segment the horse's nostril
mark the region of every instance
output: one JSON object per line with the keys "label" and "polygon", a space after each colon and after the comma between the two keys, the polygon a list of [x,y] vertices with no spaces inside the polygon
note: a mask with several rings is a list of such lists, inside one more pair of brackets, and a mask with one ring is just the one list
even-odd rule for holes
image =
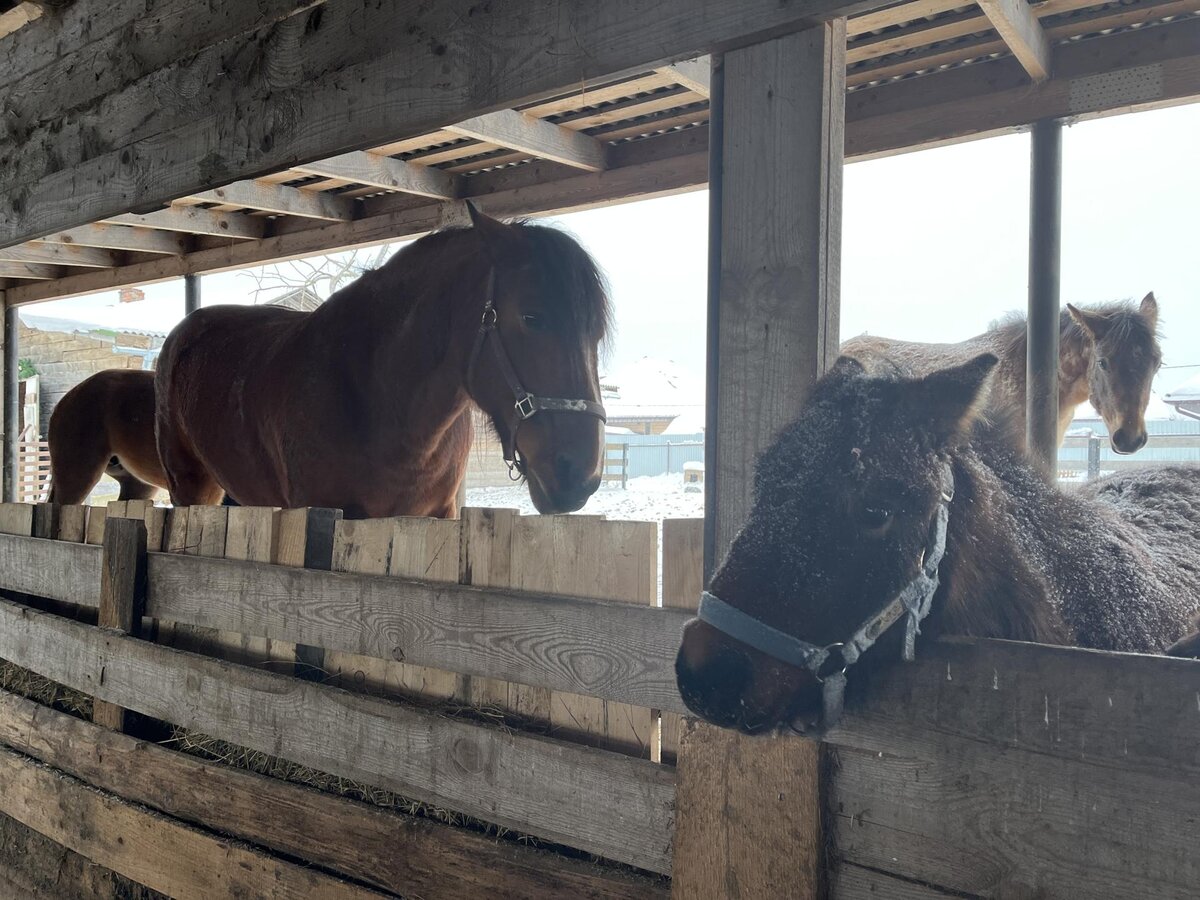
{"label": "horse's nostril", "polygon": [[676,660],[676,675],[682,697],[692,711],[717,724],[733,724],[739,720],[744,708],[744,696],[753,679],[753,667],[744,654],[733,652],[716,652],[700,664],[693,667],[682,648]]}

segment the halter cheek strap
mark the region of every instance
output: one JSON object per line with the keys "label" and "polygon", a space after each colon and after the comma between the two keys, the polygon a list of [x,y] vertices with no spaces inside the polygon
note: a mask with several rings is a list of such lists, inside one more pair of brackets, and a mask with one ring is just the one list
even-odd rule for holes
{"label": "halter cheek strap", "polygon": [[524,463],[517,448],[517,434],[522,424],[540,412],[566,412],[588,414],[606,422],[606,412],[601,404],[590,400],[544,397],[534,395],[524,388],[504,347],[498,328],[498,315],[495,305],[495,268],[488,271],[487,296],[478,330],[468,362],[466,385],[473,383],[475,366],[484,344],[490,341],[500,373],[515,398],[513,406],[514,415],[508,436],[502,440],[505,461],[509,465],[510,474],[516,481],[524,472]]}
{"label": "halter cheek strap", "polygon": [[905,629],[902,659],[912,662],[915,658],[915,640],[920,631],[919,624],[928,616],[939,585],[938,569],[945,550],[949,510],[954,493],[952,469],[947,462],[941,472],[941,496],[926,546],[922,552],[918,573],[892,600],[861,624],[844,642],[821,646],[804,641],[728,604],[710,592],[702,592],[697,617],[732,638],[784,663],[810,672],[823,685],[823,706],[822,725],[827,728],[837,723],[842,711],[847,670],[888,630],[903,618]]}

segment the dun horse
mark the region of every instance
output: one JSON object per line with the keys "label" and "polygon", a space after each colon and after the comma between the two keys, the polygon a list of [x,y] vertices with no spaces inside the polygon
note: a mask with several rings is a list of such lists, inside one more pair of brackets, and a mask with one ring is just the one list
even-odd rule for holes
{"label": "dun horse", "polygon": [[[1060,446],[1078,406],[1089,399],[1105,421],[1115,453],[1130,454],[1142,448],[1147,439],[1144,417],[1153,378],[1162,362],[1156,334],[1158,307],[1152,292],[1135,308],[1130,303],[1118,302],[1085,309],[1068,306],[1060,315],[1059,358],[1059,408],[1058,437]],[[842,345],[842,354],[881,353],[909,367],[916,374],[926,374],[941,367],[960,364],[985,351],[995,354],[1000,361],[992,381],[989,405],[993,411],[1012,417],[1024,435],[1026,384],[1026,320],[1016,316],[983,334],[957,344],[927,344],[867,336],[854,337]]]}
{"label": "dun horse", "polygon": [[66,393],[57,404],[49,422],[48,439],[51,457],[51,503],[81,504],[106,472],[119,483],[121,500],[152,498],[160,488],[166,490],[167,482],[154,442],[154,372],[139,370],[106,370],[90,376]]}
{"label": "dun horse", "polygon": [[720,725],[756,732],[787,723],[808,728],[836,694],[845,669],[862,657],[865,666],[886,666],[911,653],[918,623],[925,638],[950,633],[1157,654],[1184,634],[1200,600],[1200,471],[1173,467],[1153,468],[1099,480],[1070,495],[1056,490],[1017,451],[1009,424],[979,418],[996,357],[987,354],[918,379],[905,377],[887,360],[841,359],[817,385],[796,422],[782,432],[758,463],[752,512],[701,602],[699,618],[687,624],[676,664],[680,694],[694,713]]}
{"label": "dun horse", "polygon": [[241,505],[341,507],[349,518],[401,515],[453,516],[470,446],[472,400],[489,415],[512,467],[527,477],[531,497],[541,513],[580,509],[600,484],[604,418],[597,372],[598,347],[608,327],[609,303],[598,268],[583,248],[563,232],[529,223],[503,224],[471,209],[472,228],[444,230],[419,240],[337,293],[311,314],[267,307],[208,306],[189,315],[169,336],[161,352],[156,379],[158,448],[175,505],[217,503],[224,490]]}

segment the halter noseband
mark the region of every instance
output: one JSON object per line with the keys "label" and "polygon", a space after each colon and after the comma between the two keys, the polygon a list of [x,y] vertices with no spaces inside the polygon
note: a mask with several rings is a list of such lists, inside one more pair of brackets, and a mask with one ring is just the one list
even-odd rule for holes
{"label": "halter noseband", "polygon": [[772,626],[730,605],[708,591],[702,592],[697,618],[730,637],[782,662],[809,671],[823,686],[822,726],[827,728],[837,723],[842,711],[847,670],[893,625],[905,617],[905,632],[902,658],[909,663],[915,659],[915,640],[920,631],[919,625],[928,615],[939,584],[938,568],[945,551],[949,505],[955,493],[951,466],[946,462],[941,473],[941,497],[927,544],[923,550],[918,573],[892,600],[870,617],[844,642],[824,646],[812,644]]}
{"label": "halter noseband", "polygon": [[606,414],[602,404],[589,400],[542,397],[532,394],[524,388],[504,347],[498,328],[498,315],[495,305],[495,269],[491,268],[488,275],[487,296],[480,323],[467,366],[467,387],[472,383],[476,363],[484,345],[490,339],[497,365],[515,400],[513,406],[515,421],[507,438],[502,437],[504,458],[514,481],[524,474],[525,464],[517,448],[517,434],[521,425],[539,412],[570,412],[591,415],[606,423]]}

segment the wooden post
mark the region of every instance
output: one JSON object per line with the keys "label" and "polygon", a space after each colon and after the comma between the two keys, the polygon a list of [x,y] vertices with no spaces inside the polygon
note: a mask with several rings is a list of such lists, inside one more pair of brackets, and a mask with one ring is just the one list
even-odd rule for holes
{"label": "wooden post", "polygon": [[[309,508],[307,512],[305,532],[304,568],[330,571],[332,566],[336,524],[342,517],[342,510],[323,508]],[[323,648],[297,644],[295,654],[295,676],[309,680],[322,681],[325,673],[325,661]]]}
{"label": "wooden post", "polygon": [[6,502],[16,502],[18,498],[17,462],[20,422],[19,379],[19,319],[17,306],[5,305],[3,360],[4,366],[3,452],[2,476],[3,482],[3,497]]}
{"label": "wooden post", "polygon": [[1060,251],[1061,237],[1061,123],[1056,120],[1043,120],[1034,124],[1031,144],[1029,282],[1027,329],[1026,444],[1031,457],[1050,473],[1054,474],[1059,439],[1058,404]]}
{"label": "wooden post", "polygon": [[188,274],[184,276],[184,283],[185,293],[184,297],[185,315],[189,314],[199,309],[201,304],[200,285],[200,276],[196,274]]}
{"label": "wooden post", "polygon": [[[136,634],[141,621],[145,592],[146,568],[146,529],[143,521],[134,519],[110,518],[106,523],[103,544],[103,554],[98,624],[102,627],[115,629],[126,634]],[[94,700],[93,722],[120,731],[125,729],[125,709],[100,700]]]}
{"label": "wooden post", "polygon": [[[715,215],[710,250],[709,418],[706,475],[706,582],[750,512],[755,459],[780,428],[794,418],[808,390],[837,355],[845,79],[845,20],[840,20],[727,53],[713,80],[716,162],[710,187]],[[689,723],[680,749],[673,896],[690,898],[770,896],[815,897],[823,890],[819,745],[796,737],[755,740],[700,724]]]}

